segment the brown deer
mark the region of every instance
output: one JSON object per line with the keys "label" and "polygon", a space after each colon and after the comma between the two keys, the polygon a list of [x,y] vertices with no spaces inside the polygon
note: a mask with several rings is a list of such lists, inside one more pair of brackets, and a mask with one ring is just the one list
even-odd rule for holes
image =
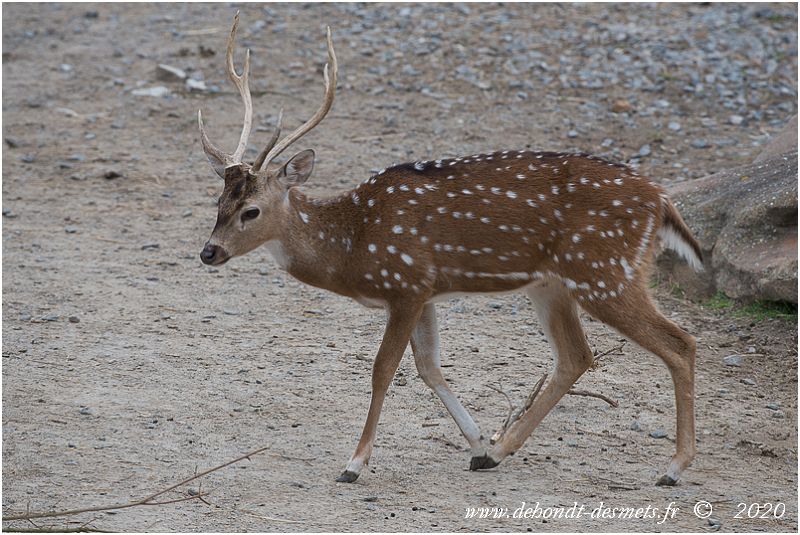
{"label": "brown deer", "polygon": [[[374,362],[371,403],[360,440],[339,481],[354,482],[369,460],[385,395],[409,341],[420,376],[444,403],[471,447],[471,470],[491,468],[518,450],[541,421],[592,364],[594,358],[581,327],[578,307],[664,360],[674,383],[677,411],[676,451],[659,485],[673,485],[695,456],[694,392],[695,339],[658,312],[647,292],[648,274],[658,239],[701,270],[701,249],[663,189],[628,167],[583,154],[510,150],[402,164],[378,172],[353,189],[330,199],[309,198],[300,188],[313,172],[314,151],[304,150],[281,165],[271,163],[284,150],[321,122],[333,104],[338,64],[328,28],[324,102],[314,116],[279,143],[281,118],[271,140],[251,165],[242,161],[252,122],[252,102],[248,88],[249,50],[241,77],[234,69],[232,57],[238,13],[227,43],[227,70],[245,105],[244,125],[237,150],[230,156],[211,145],[200,118],[202,147],[217,174],[224,179],[216,225],[200,256],[205,265],[220,265],[265,244],[281,267],[303,282],[349,297],[366,306],[386,309],[388,319],[383,339]],[[441,375],[435,303],[459,294],[523,291],[530,297],[555,355],[555,368],[548,382],[495,442],[489,444]]]}

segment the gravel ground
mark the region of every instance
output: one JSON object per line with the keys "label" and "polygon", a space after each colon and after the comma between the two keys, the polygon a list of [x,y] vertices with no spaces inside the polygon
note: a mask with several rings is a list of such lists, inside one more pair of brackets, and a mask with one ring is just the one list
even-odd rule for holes
{"label": "gravel ground", "polygon": [[[217,270],[200,265],[198,255],[213,226],[220,183],[207,166],[196,136],[196,110],[202,106],[210,133],[220,146],[233,147],[241,129],[241,103],[223,73],[224,43],[236,5],[3,4],[3,512],[84,506],[130,500],[264,444],[268,453],[208,477],[209,505],[193,502],[82,517],[99,529],[141,531],[414,530],[663,531],[656,519],[464,519],[465,507],[571,506],[574,501],[589,506],[680,507],[667,530],[797,531],[797,325],[781,320],[756,321],[693,304],[657,287],[657,300],[667,315],[698,337],[698,458],[675,489],[654,487],[674,447],[672,386],[662,364],[630,344],[580,380],[579,387],[605,393],[621,403],[615,410],[596,400],[572,397],[561,402],[517,455],[490,472],[468,473],[468,450],[455,425],[405,358],[387,401],[370,470],[351,486],[333,483],[353,449],[368,406],[370,363],[381,337],[383,315],[291,280],[260,250]],[[308,192],[325,196],[353,186],[387,164],[508,148],[582,151],[629,163],[665,185],[749,161],[797,108],[797,8],[795,4],[482,5],[242,5],[240,44],[251,48],[256,121],[248,156],[256,155],[283,105],[288,128],[298,125],[319,103],[326,23],[333,27],[341,78],[333,111],[297,148],[315,147],[318,165]],[[532,308],[522,295],[452,300],[439,306],[447,377],[486,435],[493,432],[507,412],[504,398],[486,386],[498,384],[519,401],[551,363]],[[738,503],[786,503],[783,518],[735,519]],[[599,352],[618,346],[619,336],[587,318],[587,334]],[[714,505],[713,520],[698,519],[690,510],[699,499]],[[183,70],[188,80],[156,70],[159,62]]]}

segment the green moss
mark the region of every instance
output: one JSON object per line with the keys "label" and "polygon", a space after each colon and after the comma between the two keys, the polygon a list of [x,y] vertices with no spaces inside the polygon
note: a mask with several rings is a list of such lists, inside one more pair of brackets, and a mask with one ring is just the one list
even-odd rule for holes
{"label": "green moss", "polygon": [[797,305],[786,302],[760,301],[745,305],[741,305],[721,292],[718,292],[712,297],[702,304],[706,307],[715,310],[729,310],[737,317],[749,317],[756,321],[762,321],[766,319],[779,319],[791,322],[797,323],[798,319]]}
{"label": "green moss", "polygon": [[736,303],[722,292],[718,292],[703,304],[708,308],[716,310],[720,310],[732,308]]}
{"label": "green moss", "polygon": [[756,301],[737,310],[737,315],[748,316],[758,321],[762,321],[765,319],[780,319],[792,322],[797,323],[798,319],[798,314],[797,305],[786,302]]}

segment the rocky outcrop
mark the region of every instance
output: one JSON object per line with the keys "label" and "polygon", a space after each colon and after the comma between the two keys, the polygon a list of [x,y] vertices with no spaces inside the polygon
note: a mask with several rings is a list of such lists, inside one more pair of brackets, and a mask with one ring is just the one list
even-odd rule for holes
{"label": "rocky outcrop", "polygon": [[705,272],[697,275],[668,251],[662,254],[658,262],[661,271],[683,287],[691,297],[704,297],[720,290],[730,297],[745,301],[762,300],[797,302],[797,215],[798,187],[797,122],[793,118],[784,130],[773,139],[751,164],[723,171],[707,177],[678,184],[669,190],[670,196],[701,245],[704,255]]}

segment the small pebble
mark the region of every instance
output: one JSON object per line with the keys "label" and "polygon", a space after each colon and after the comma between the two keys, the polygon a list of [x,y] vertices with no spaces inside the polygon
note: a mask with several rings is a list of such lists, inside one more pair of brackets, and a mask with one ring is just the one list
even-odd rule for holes
{"label": "small pebble", "polygon": [[185,82],[185,85],[188,91],[207,91],[208,89],[204,81],[191,78],[187,78]]}
{"label": "small pebble", "polygon": [[645,144],[639,149],[638,154],[639,156],[644,157],[649,156],[651,153],[651,148],[649,144]]}
{"label": "small pebble", "polygon": [[575,130],[570,130],[569,132],[568,130],[567,136],[570,138],[575,138],[578,136],[578,132]]}
{"label": "small pebble", "polygon": [[668,128],[671,130],[676,132],[681,130],[681,124],[677,122],[673,121],[668,123]]}
{"label": "small pebble", "polygon": [[621,99],[614,102],[610,110],[615,113],[621,113],[630,111],[633,107],[629,101]]}
{"label": "small pebble", "polygon": [[79,411],[80,414],[83,415],[91,415],[92,413],[91,409],[88,407],[81,407]]}
{"label": "small pebble", "polygon": [[156,87],[136,89],[130,93],[135,96],[156,97],[154,98],[164,97],[170,94],[169,88],[162,86],[156,86]]}
{"label": "small pebble", "polygon": [[743,379],[740,382],[746,385],[752,386],[756,385],[756,383],[753,379],[747,378]]}
{"label": "small pebble", "polygon": [[665,438],[668,436],[667,432],[662,429],[659,429],[649,432],[649,436],[656,439],[660,439]]}
{"label": "small pebble", "polygon": [[160,244],[155,242],[148,242],[141,246],[142,251],[143,250],[158,249],[160,248]]}
{"label": "small pebble", "polygon": [[702,149],[710,147],[709,146],[709,144],[707,140],[700,138],[692,140],[691,145],[694,148]]}
{"label": "small pebble", "polygon": [[158,64],[156,68],[156,79],[167,82],[180,82],[186,79],[187,76],[185,70],[165,64]]}
{"label": "small pebble", "polygon": [[70,323],[79,323],[80,321],[80,319],[76,316],[70,316],[68,319]]}
{"label": "small pebble", "polygon": [[728,366],[738,367],[742,365],[742,355],[733,354],[725,357],[723,359],[724,364]]}
{"label": "small pebble", "polygon": [[739,115],[731,115],[728,119],[729,123],[732,125],[737,126],[741,125],[744,121],[743,117]]}
{"label": "small pebble", "polygon": [[771,410],[776,411],[780,410],[780,406],[776,403],[770,403],[766,405],[766,409],[767,408]]}

